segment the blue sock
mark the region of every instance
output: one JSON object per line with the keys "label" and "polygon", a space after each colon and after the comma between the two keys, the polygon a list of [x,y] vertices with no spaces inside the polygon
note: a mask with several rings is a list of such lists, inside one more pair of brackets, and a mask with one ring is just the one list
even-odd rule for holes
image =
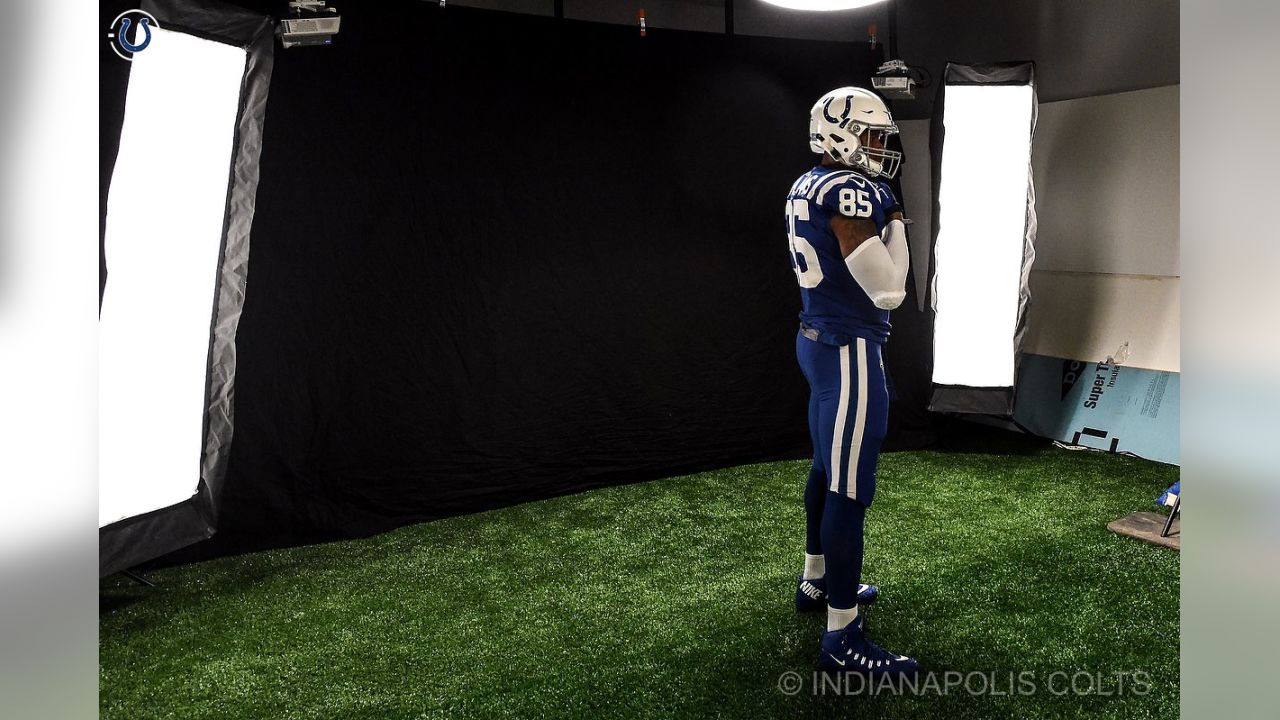
{"label": "blue sock", "polygon": [[831,493],[826,497],[821,526],[821,541],[825,556],[828,603],[831,608],[852,609],[857,603],[857,591],[863,566],[865,506],[845,495]]}
{"label": "blue sock", "polygon": [[811,467],[804,493],[804,502],[806,514],[806,535],[805,552],[811,555],[824,555],[821,530],[828,483],[821,465],[815,462]]}

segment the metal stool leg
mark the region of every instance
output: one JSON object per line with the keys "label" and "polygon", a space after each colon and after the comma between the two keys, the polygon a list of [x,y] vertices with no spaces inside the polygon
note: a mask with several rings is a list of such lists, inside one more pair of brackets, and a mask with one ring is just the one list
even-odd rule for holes
{"label": "metal stool leg", "polygon": [[1175,516],[1180,512],[1180,496],[1175,500],[1175,504],[1172,509],[1160,535],[1162,537],[1167,537],[1171,528],[1171,526]]}
{"label": "metal stool leg", "polygon": [[121,574],[138,584],[148,587],[154,587],[155,584],[140,574],[131,570],[122,570]]}

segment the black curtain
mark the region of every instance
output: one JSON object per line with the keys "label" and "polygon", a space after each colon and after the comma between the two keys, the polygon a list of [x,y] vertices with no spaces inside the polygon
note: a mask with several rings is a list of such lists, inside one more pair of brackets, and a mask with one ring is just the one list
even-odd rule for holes
{"label": "black curtain", "polygon": [[[405,524],[600,486],[808,453],[807,389],[793,356],[799,298],[783,232],[783,199],[793,179],[816,162],[806,143],[808,108],[825,90],[868,81],[881,55],[864,43],[808,42],[651,29],[644,39],[632,28],[410,2],[342,3],[343,30],[331,47],[277,50],[266,122],[246,300],[238,337],[236,431],[216,538],[195,548],[197,556],[364,535]],[[929,379],[911,367],[895,370],[899,394]]]}

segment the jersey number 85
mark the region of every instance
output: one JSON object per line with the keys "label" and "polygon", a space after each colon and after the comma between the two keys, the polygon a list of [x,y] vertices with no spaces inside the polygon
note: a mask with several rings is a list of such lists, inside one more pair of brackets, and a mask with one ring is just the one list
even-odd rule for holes
{"label": "jersey number 85", "polygon": [[800,287],[810,289],[817,287],[824,278],[816,250],[808,240],[798,234],[796,228],[797,221],[806,221],[810,219],[808,201],[802,198],[788,200],[786,210],[788,237],[792,253],[793,269]]}

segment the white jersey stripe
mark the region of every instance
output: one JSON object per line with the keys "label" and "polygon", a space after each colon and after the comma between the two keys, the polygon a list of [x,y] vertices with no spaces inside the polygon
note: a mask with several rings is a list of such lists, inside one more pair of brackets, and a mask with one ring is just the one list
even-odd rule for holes
{"label": "white jersey stripe", "polygon": [[849,350],[848,345],[840,346],[840,394],[832,442],[831,473],[829,491],[840,493],[840,483],[843,436],[845,428],[850,389],[850,377]]}
{"label": "white jersey stripe", "polygon": [[857,499],[857,489],[858,467],[866,423],[868,382],[867,377],[867,358],[866,339],[857,337],[857,401],[851,445],[848,460],[847,474],[849,481],[847,494],[853,499]]}
{"label": "white jersey stripe", "polygon": [[820,205],[824,202],[825,194],[836,185],[841,184],[849,179],[854,173],[843,171],[839,171],[833,173],[819,184],[814,187],[818,188],[816,195],[813,199],[816,204]]}
{"label": "white jersey stripe", "polygon": [[799,178],[790,194],[792,196],[798,196],[802,195],[811,200],[812,191],[817,181],[817,176],[811,172],[803,175]]}

